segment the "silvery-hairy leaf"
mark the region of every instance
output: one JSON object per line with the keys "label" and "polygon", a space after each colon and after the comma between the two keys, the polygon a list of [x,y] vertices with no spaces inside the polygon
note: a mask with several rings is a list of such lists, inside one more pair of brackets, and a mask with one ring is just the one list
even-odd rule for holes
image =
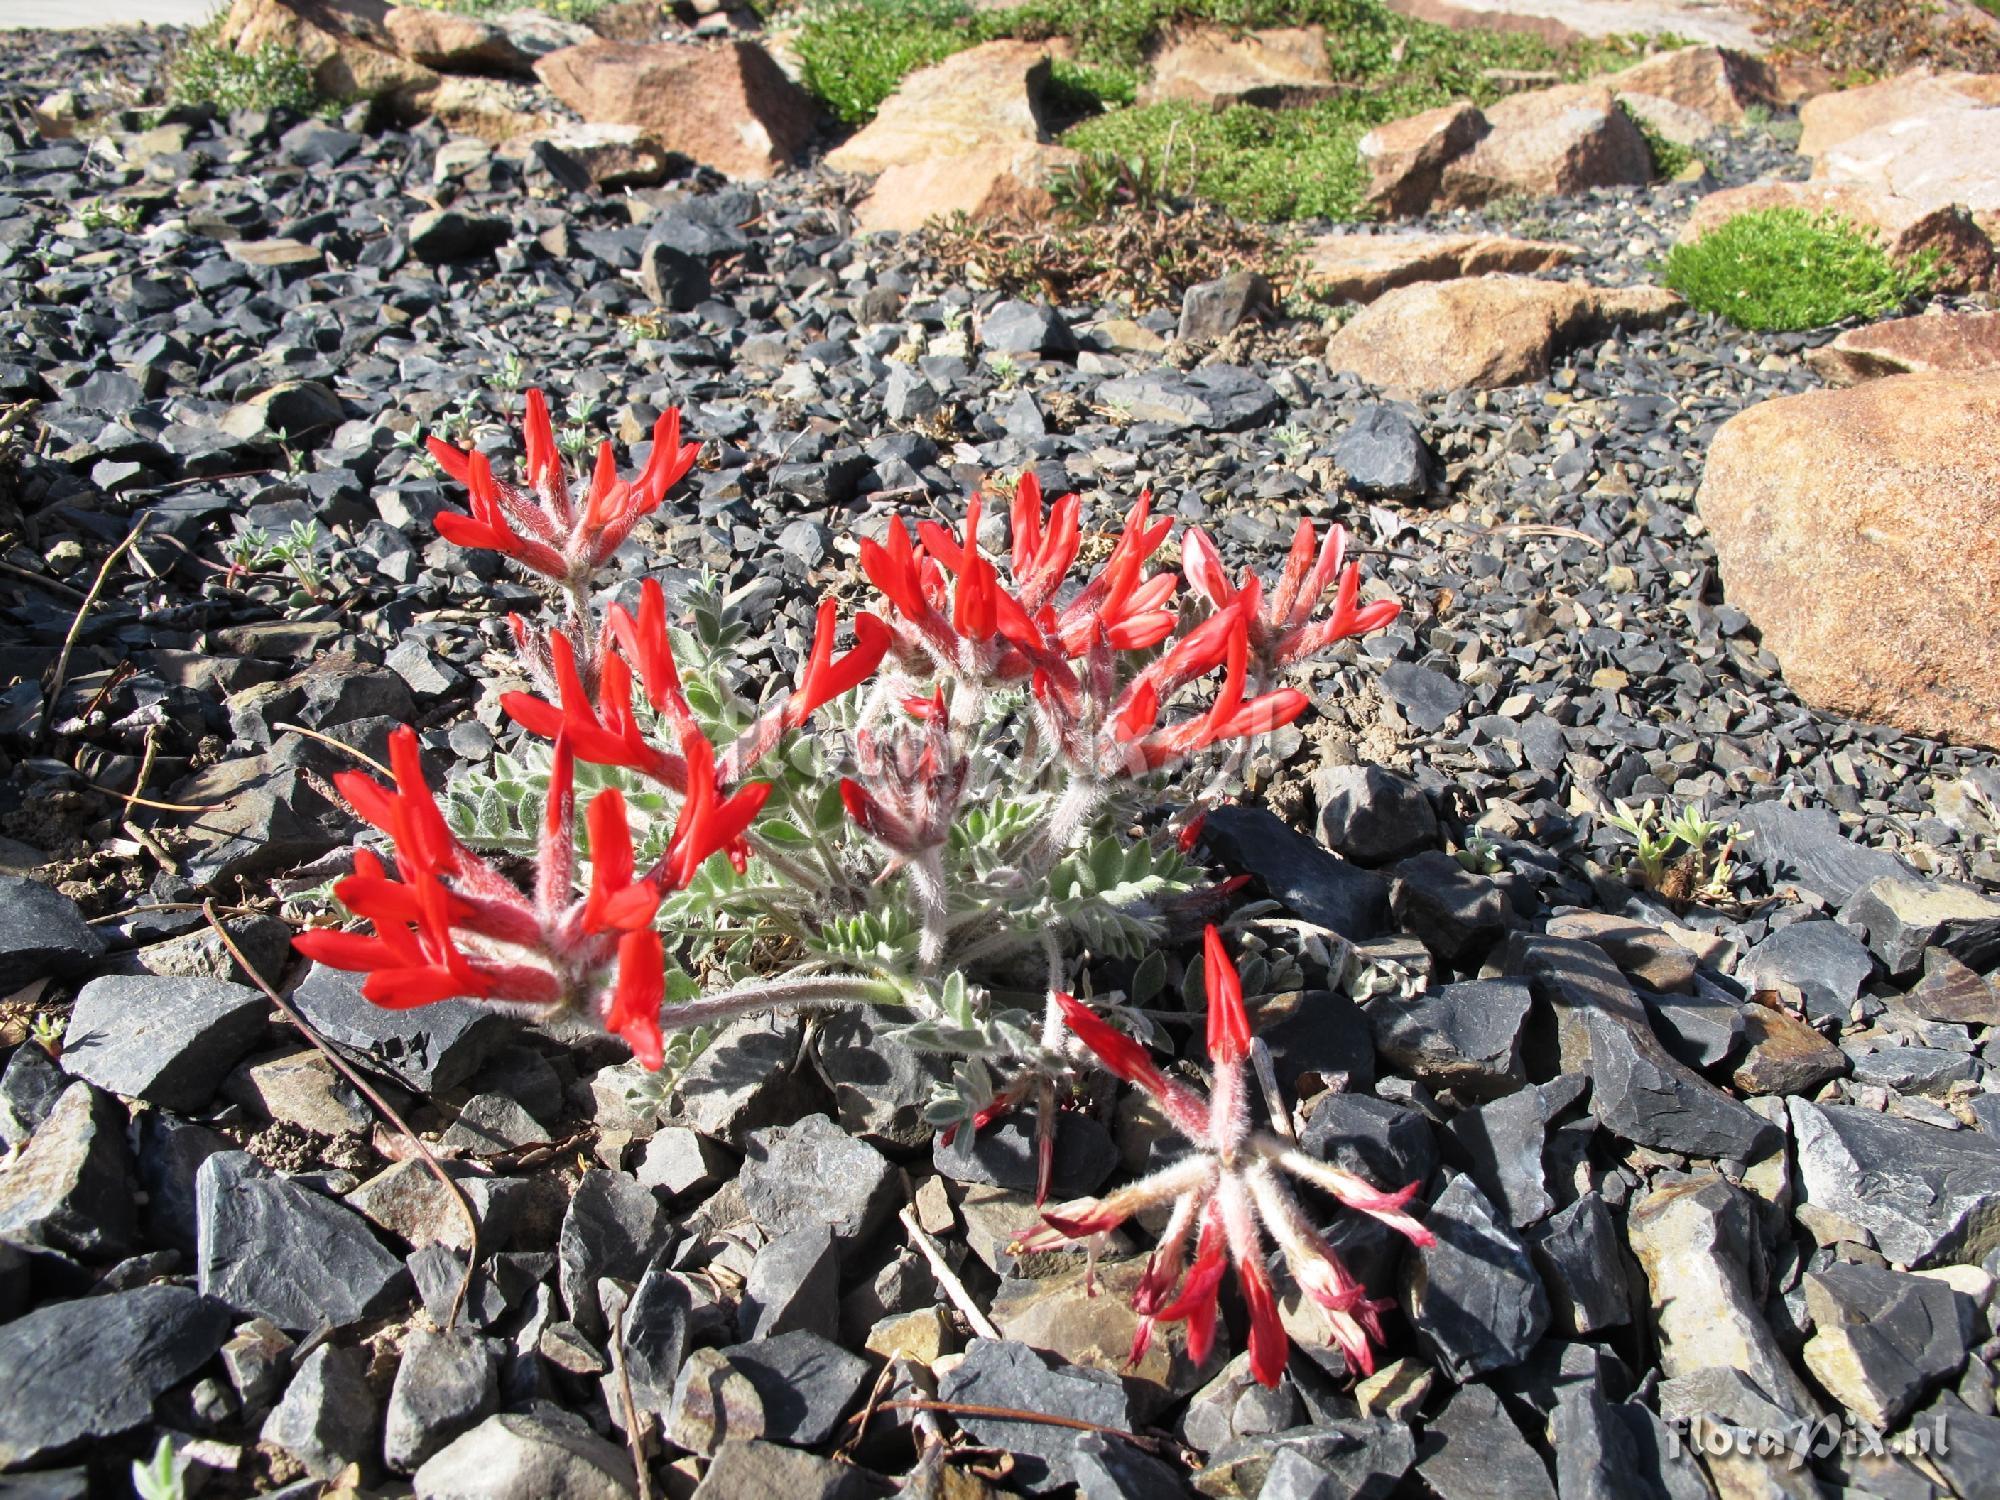
{"label": "silvery-hairy leaf", "polygon": [[1146,1006],[1164,991],[1169,979],[1168,965],[1164,953],[1156,948],[1149,951],[1135,968],[1131,982],[1130,999],[1134,1005]]}

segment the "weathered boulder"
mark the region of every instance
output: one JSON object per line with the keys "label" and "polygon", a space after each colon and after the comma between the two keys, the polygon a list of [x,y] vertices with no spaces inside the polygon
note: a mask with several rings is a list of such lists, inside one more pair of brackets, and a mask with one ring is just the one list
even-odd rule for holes
{"label": "weathered boulder", "polygon": [[1412,215],[1424,212],[1436,195],[1445,167],[1472,148],[1488,130],[1487,118],[1467,101],[1455,102],[1371,128],[1359,141],[1356,150],[1371,176],[1363,201],[1387,215]]}
{"label": "weathered boulder", "polygon": [[1372,302],[1386,292],[1405,285],[1503,273],[1524,274],[1555,269],[1580,253],[1578,247],[1557,241],[1519,239],[1496,234],[1402,233],[1332,233],[1307,240],[1302,247],[1301,277],[1318,295],[1334,301]]}
{"label": "weathered boulder", "polygon": [[1959,312],[1894,319],[1844,331],[1829,344],[1807,352],[1807,362],[1831,385],[1847,385],[1892,374],[1971,374],[2000,372],[2000,312],[1967,313]]}
{"label": "weathered boulder", "polygon": [[1659,326],[1681,303],[1673,293],[1654,287],[1606,289],[1506,274],[1408,286],[1389,292],[1343,326],[1328,343],[1325,359],[1331,369],[1352,371],[1378,387],[1423,392],[1495,388],[1543,378],[1558,350],[1615,326]]}
{"label": "weathered boulder", "polygon": [[1503,98],[1483,111],[1488,129],[1468,151],[1448,162],[1441,175],[1434,206],[1475,208],[1501,197],[1520,195],[1537,198],[1574,195],[1592,188],[1648,182],[1652,176],[1652,156],[1642,133],[1608,86],[1578,83]]}
{"label": "weathered boulder", "polygon": [[947,218],[961,212],[977,224],[1031,224],[1045,221],[1057,205],[1047,185],[1058,171],[1079,161],[1081,155],[1069,148],[1031,143],[989,143],[958,155],[936,157],[894,165],[883,170],[856,212],[857,227],[867,232],[915,230],[936,216]]}
{"label": "weathered boulder", "polygon": [[1897,375],[1842,391],[1815,392],[1761,403],[1731,419],[1714,436],[1697,505],[1715,540],[1726,597],[1752,618],[1799,696],[1815,707],[1960,742],[2000,746],[2000,707],[1989,688],[2000,665],[2000,627],[1989,606],[2000,587],[2000,553],[1964,540],[1994,535],[2000,522],[2000,375]]}
{"label": "weathered boulder", "polygon": [[1814,165],[1814,180],[1855,183],[1886,190],[1924,210],[1963,206],[1990,227],[2000,212],[2000,108],[1957,107],[1901,117],[1828,148]]}
{"label": "weathered boulder", "polygon": [[1706,0],[1391,0],[1390,8],[1400,14],[1457,29],[1515,33],[1533,36],[1559,46],[1583,39],[1634,36],[1666,36],[1759,53],[1765,45],[1755,13]]}
{"label": "weathered boulder", "polygon": [[1048,44],[998,40],[959,53],[937,64],[912,72],[883,104],[872,122],[826,157],[827,165],[846,172],[881,172],[891,168],[966,156],[984,147],[1034,145],[1046,139],[1041,100],[1051,70]]}
{"label": "weathered boulder", "polygon": [[1798,148],[1802,155],[1816,159],[1832,148],[1897,121],[1942,111],[2000,104],[2000,77],[1960,72],[1936,73],[1927,68],[1917,68],[1866,86],[1823,93],[1805,102],[1799,109],[1801,132]]}
{"label": "weathered boulder", "polygon": [[1716,46],[1693,46],[1660,54],[1602,80],[1620,96],[1637,95],[1661,99],[1695,112],[1717,127],[1743,124],[1753,108],[1767,108],[1779,102],[1779,86],[1774,70],[1760,59],[1743,52]]}
{"label": "weathered boulder", "polygon": [[759,45],[743,40],[712,47],[681,43],[632,44],[598,41],[550,53],[535,64],[535,76],[588,123],[637,125],[662,146],[739,179],[765,179],[788,164],[813,133],[812,102]]}
{"label": "weathered boulder", "polygon": [[272,45],[296,50],[312,72],[317,91],[333,99],[375,99],[407,118],[422,112],[440,77],[434,70],[399,55],[386,24],[392,8],[381,0],[235,0],[218,34],[218,41],[248,55]]}
{"label": "weathered boulder", "polygon": [[1153,78],[1140,90],[1139,103],[1188,102],[1220,109],[1237,103],[1269,107],[1307,102],[1332,92],[1335,82],[1327,54],[1324,27],[1306,26],[1243,32],[1212,24],[1186,27],[1172,35],[1153,59]]}

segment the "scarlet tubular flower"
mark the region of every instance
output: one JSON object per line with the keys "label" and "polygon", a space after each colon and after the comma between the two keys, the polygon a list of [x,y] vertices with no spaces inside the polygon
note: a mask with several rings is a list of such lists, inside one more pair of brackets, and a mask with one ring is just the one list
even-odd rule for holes
{"label": "scarlet tubular flower", "polygon": [[[1315,655],[1342,639],[1368,634],[1388,626],[1400,612],[1400,604],[1390,599],[1359,606],[1359,565],[1344,561],[1348,534],[1340,524],[1331,525],[1322,544],[1309,517],[1301,519],[1283,571],[1267,605],[1261,580],[1246,570],[1241,587],[1231,587],[1214,544],[1200,528],[1189,527],[1182,540],[1184,572],[1190,586],[1219,610],[1239,603],[1248,628],[1251,654],[1261,673],[1270,673]],[[1316,620],[1314,615],[1329,587],[1337,588],[1332,613]]]}
{"label": "scarlet tubular flower", "polygon": [[1131,1360],[1142,1357],[1156,1322],[1187,1322],[1190,1359],[1204,1361],[1212,1345],[1220,1287],[1226,1267],[1234,1265],[1249,1313],[1251,1370],[1260,1382],[1275,1387],[1288,1359],[1288,1343],[1265,1262],[1264,1233],[1270,1234],[1299,1290],[1321,1309],[1352,1367],[1366,1375],[1374,1368],[1373,1345],[1382,1341],[1379,1312],[1389,1304],[1372,1300],[1313,1226],[1284,1177],[1295,1177],[1392,1226],[1420,1247],[1435,1244],[1434,1236],[1404,1210],[1418,1185],[1387,1193],[1305,1154],[1288,1142],[1249,1126],[1246,1070],[1252,1039],[1237,973],[1212,925],[1205,932],[1205,978],[1209,1009],[1207,1039],[1215,1082],[1208,1100],[1163,1073],[1140,1044],[1067,995],[1059,998],[1066,1021],[1109,1071],[1151,1094],[1170,1122],[1196,1149],[1164,1169],[1101,1198],[1075,1201],[1043,1214],[1045,1227],[1020,1238],[1017,1251],[1041,1250],[1106,1233],[1142,1210],[1170,1206],[1166,1227],[1135,1291],[1134,1306],[1141,1316]]}
{"label": "scarlet tubular flower", "polygon": [[668,853],[653,869],[637,877],[623,797],[614,787],[597,794],[586,813],[591,845],[591,881],[581,896],[574,889],[573,755],[566,736],[557,739],[532,891],[527,893],[452,836],[423,777],[415,732],[404,726],[390,736],[392,786],[384,787],[361,773],[341,772],[336,783],[357,814],[391,837],[396,877],[371,850],[357,850],[354,873],[334,887],[343,904],[375,927],[372,934],[315,929],[295,938],[297,950],[328,966],[367,974],[363,996],[387,1008],[408,1008],[456,997],[519,1004],[547,1012],[577,1007],[626,1040],[645,1067],[660,1067],[664,953],[651,923],[664,891],[683,887],[710,854],[736,847],[770,791],[760,782],[722,798],[715,786],[712,751],[698,733],[683,741],[687,790]]}
{"label": "scarlet tubular flower", "polygon": [[459,546],[497,551],[532,571],[569,587],[579,587],[611,558],[639,520],[659,507],[672,487],[692,469],[700,447],[681,443],[681,412],[671,407],[657,421],[646,469],[632,479],[619,478],[610,442],[601,444],[593,474],[580,492],[573,492],[556,441],[546,400],[539,389],[528,392],[524,424],[526,489],[498,480],[485,454],[463,451],[432,436],[427,449],[447,473],[470,491],[471,515],[445,511],[436,518],[438,533]]}

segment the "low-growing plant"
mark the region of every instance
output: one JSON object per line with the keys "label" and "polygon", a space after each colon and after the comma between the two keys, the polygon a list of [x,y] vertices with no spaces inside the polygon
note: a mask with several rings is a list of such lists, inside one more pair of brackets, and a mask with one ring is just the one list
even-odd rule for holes
{"label": "low-growing plant", "polygon": [[1645,888],[1673,901],[1732,899],[1737,868],[1732,857],[1736,844],[1750,837],[1739,825],[1719,823],[1691,804],[1668,820],[1654,800],[1649,799],[1636,809],[1619,800],[1604,822],[1632,838],[1635,846],[1627,871]]}
{"label": "low-growing plant", "polygon": [[1899,307],[1928,288],[1937,274],[1932,252],[1899,265],[1870,236],[1840,216],[1781,206],[1742,214],[1669,251],[1663,267],[1663,280],[1701,311],[1720,315],[1745,328],[1762,331],[1797,331],[1825,326],[1852,317],[1877,317]]}
{"label": "low-growing plant", "polygon": [[245,53],[215,40],[211,30],[191,34],[173,54],[167,67],[167,96],[170,103],[185,105],[211,104],[219,111],[292,109],[306,114],[321,105],[312,70],[296,50],[272,42]]}
{"label": "low-growing plant", "polygon": [[[435,524],[448,542],[505,556],[551,591],[557,606],[546,620],[509,619],[528,687],[500,700],[529,739],[487,772],[456,777],[440,807],[410,728],[391,735],[391,785],[343,772],[339,790],[387,841],[389,857],[363,847],[335,895],[374,932],[312,930],[297,945],[317,961],[366,973],[366,998],[396,1008],[467,996],[538,1018],[577,1013],[625,1040],[646,1069],[685,1066],[715,1029],[758,1011],[852,1005],[877,1006],[892,1035],[954,1061],[927,1114],[939,1128],[975,1127],[1017,1105],[1033,1109],[1045,1192],[1059,1101],[1077,1082],[1075,1036],[1141,1082],[1143,1048],[1116,1028],[1148,1026],[1116,990],[1080,1002],[1094,962],[1134,963],[1158,986],[1157,950],[1219,909],[1225,896],[1191,860],[1204,806],[1231,791],[1257,741],[1310,706],[1287,672],[1395,619],[1394,599],[1364,600],[1342,529],[1301,520],[1280,577],[1232,576],[1200,528],[1181,532],[1179,573],[1152,567],[1175,525],[1140,495],[1098,566],[1076,577],[1084,537],[1078,496],[1047,503],[1030,473],[1007,498],[1008,544],[996,561],[981,538],[986,498],[974,495],[959,528],[895,518],[857,549],[879,608],[853,614],[844,650],[836,603],[823,599],[793,678],[755,690],[745,660],[754,632],[711,584],[685,589],[672,625],[666,589],[650,578],[600,611],[600,577],[620,545],[695,464],[676,409],[660,418],[644,470],[625,479],[605,442],[587,481],[573,490],[544,397],[528,393],[523,485],[500,481],[487,456],[431,439],[430,453],[471,495],[470,515],[444,511]],[[1210,1279],[1222,1232],[1245,1279],[1256,1227],[1230,1219],[1249,1192],[1286,1248],[1293,1221],[1269,1207],[1262,1138],[1230,1134],[1240,1087],[1220,1077],[1203,1141],[1223,1173],[1210,1190],[1173,1178],[1201,1232],[1194,1275]],[[1228,1000],[1213,936],[1205,989],[1214,1028],[1240,1032],[1241,999]],[[1271,1158],[1373,1213],[1395,1207],[1371,1189]],[[1371,1326],[1337,1277],[1307,1291]],[[1163,1268],[1147,1313],[1167,1317]],[[1274,983],[1291,972],[1259,956],[1250,962]],[[1268,1330],[1255,1339],[1260,1376],[1271,1362]],[[1233,1039],[1216,1055],[1219,1069],[1246,1055]]]}

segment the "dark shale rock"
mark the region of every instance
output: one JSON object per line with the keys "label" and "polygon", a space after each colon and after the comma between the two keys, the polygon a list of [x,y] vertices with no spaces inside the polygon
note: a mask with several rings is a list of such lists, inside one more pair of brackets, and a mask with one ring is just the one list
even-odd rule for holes
{"label": "dark shale rock", "polygon": [[10,993],[40,977],[71,977],[97,960],[105,949],[98,931],[85,922],[73,901],[47,885],[15,875],[0,876],[0,993]]}
{"label": "dark shale rock", "polygon": [[1346,859],[1368,866],[1385,865],[1436,846],[1439,836],[1438,822],[1428,797],[1416,785],[1373,764],[1323,767],[1311,779],[1319,807],[1317,833],[1321,842]]}
{"label": "dark shale rock", "polygon": [[161,1108],[185,1112],[206,1106],[226,1072],[264,1035],[269,1002],[252,988],[215,979],[106,975],[88,982],[79,993],[64,1037],[63,1054],[67,1070],[114,1094],[143,1099]]}
{"label": "dark shale rock", "polygon": [[1183,294],[1178,330],[1179,339],[1214,340],[1269,310],[1273,302],[1272,287],[1260,273],[1238,270],[1218,279],[1189,286]]}
{"label": "dark shale rock", "polygon": [[383,1455],[388,1467],[397,1472],[410,1473],[443,1447],[493,1413],[498,1407],[498,1364],[492,1343],[479,1335],[463,1331],[441,1332],[418,1329],[407,1338],[389,1396],[383,1439]]}
{"label": "dark shale rock", "polygon": [[1928,949],[1942,949],[1976,970],[1987,971],[2000,963],[2000,902],[1970,887],[1953,883],[1884,877],[1863,888],[1842,910],[1842,920],[1866,932],[1868,945],[1893,977],[1901,978],[1917,971]]}
{"label": "dark shale rock", "polygon": [[1806,920],[1778,930],[1758,944],[1738,965],[1737,980],[1751,988],[1768,988],[1801,1000],[1809,1017],[1816,1021],[1846,1023],[1861,987],[1873,974],[1873,961],[1859,932],[1841,923]]}
{"label": "dark shale rock", "polygon": [[151,1419],[154,1400],[209,1362],[229,1332],[228,1314],[221,1305],[183,1286],[157,1285],[115,1294],[54,1303],[0,1325],[0,1468],[10,1469],[62,1455],[87,1440],[113,1438]]}
{"label": "dark shale rock", "polygon": [[732,1440],[721,1445],[692,1495],[692,1500],[741,1500],[755,1496],[786,1500],[868,1500],[885,1492],[885,1483],[857,1467],[773,1443],[751,1440]]}
{"label": "dark shale rock", "polygon": [[419,1091],[446,1091],[471,1078],[483,1061],[509,1039],[516,1025],[489,1008],[464,1000],[448,1000],[402,1011],[374,1006],[361,995],[359,976],[315,963],[291,997],[304,1016],[327,1041],[372,1071],[383,1072]]}
{"label": "dark shale rock", "polygon": [[1489,878],[1467,871],[1454,857],[1433,849],[1390,867],[1392,911],[1402,928],[1418,937],[1444,963],[1461,967],[1503,937],[1509,925],[1509,904],[1500,886]]}
{"label": "dark shale rock", "polygon": [[1871,850],[1845,837],[1834,814],[1820,809],[1795,810],[1773,800],[1744,806],[1732,816],[1752,837],[1739,846],[1744,858],[1761,866],[1777,888],[1792,884],[1818,896],[1832,907],[1841,907],[1878,878],[1910,876],[1909,867],[1892,855]]}
{"label": "dark shale rock", "polygon": [[839,1261],[829,1226],[809,1225],[769,1240],[757,1253],[751,1265],[738,1312],[738,1329],[745,1340],[767,1339],[796,1330],[805,1330],[831,1339],[838,1330]]}
{"label": "dark shale rock", "polygon": [[1513,1500],[1557,1500],[1546,1466],[1491,1388],[1477,1383],[1460,1386],[1436,1417],[1427,1422],[1417,1449],[1416,1469],[1421,1479],[1443,1500],[1489,1500],[1498,1495]]}
{"label": "dark shale rock", "polygon": [[1533,997],[1528,984],[1511,980],[1470,980],[1409,997],[1388,993],[1374,997],[1365,1008],[1378,1054],[1399,1070],[1413,1075],[1433,1089],[1450,1089],[1469,1098],[1493,1098],[1513,1092],[1527,1081],[1521,1048]]}
{"label": "dark shale rock", "polygon": [[580,1178],[563,1219],[558,1246],[559,1282],[564,1307],[580,1329],[593,1336],[602,1332],[605,1324],[596,1291],[600,1277],[638,1282],[670,1235],[672,1229],[657,1197],[626,1173],[593,1169]]}
{"label": "dark shale rock", "polygon": [[1256,886],[1295,914],[1355,942],[1377,937],[1389,929],[1388,883],[1383,877],[1342,860],[1285,825],[1266,809],[1232,805],[1212,809],[1203,825],[1202,841],[1225,866],[1251,875]]}
{"label": "dark shale rock", "polygon": [[397,1305],[407,1293],[404,1265],[379,1243],[360,1216],[308,1189],[281,1178],[244,1153],[225,1150],[204,1160],[197,1176],[198,1272],[202,1291],[239,1312],[263,1316],[289,1332],[307,1332],[326,1322],[337,1329]]}
{"label": "dark shale rock", "polygon": [[1364,496],[1407,500],[1421,497],[1429,490],[1435,459],[1418,425],[1405,410],[1392,405],[1376,404],[1361,406],[1335,449],[1335,460],[1353,489]]}
{"label": "dark shale rock", "polygon": [[998,303],[984,315],[979,324],[979,340],[982,347],[990,351],[1009,354],[1055,355],[1073,353],[1077,347],[1075,336],[1059,312],[1044,306],[1017,300]]}
{"label": "dark shale rock", "polygon": [[1817,1105],[1795,1097],[1788,1100],[1802,1201],[1838,1214],[1871,1234],[1885,1257],[1914,1267],[1953,1262],[1977,1262],[2000,1244],[2000,1143],[1981,1132],[1943,1130],[1936,1126],[1843,1105]]}
{"label": "dark shale rock", "polygon": [[0,1142],[13,1149],[25,1142],[50,1114],[70,1080],[40,1044],[25,1043],[15,1048],[0,1078]]}
{"label": "dark shale rock", "polygon": [[1157,370],[1108,380],[1098,387],[1098,401],[1128,415],[1135,422],[1216,433],[1240,432],[1269,423],[1280,413],[1284,404],[1271,383],[1243,368],[1210,363],[1185,374]]}
{"label": "dark shale rock", "polygon": [[755,1133],[746,1144],[745,1160],[738,1182],[751,1215],[768,1234],[781,1235],[816,1225],[826,1225],[841,1243],[863,1244],[894,1210],[898,1182],[895,1167],[868,1143],[850,1137],[824,1115],[810,1115],[795,1124]]}
{"label": "dark shale rock", "polygon": [[1964,1365],[1974,1322],[1973,1303],[1940,1281],[1868,1265],[1838,1263],[1804,1276],[1805,1303],[1815,1332],[1803,1350],[1804,1363],[1815,1379],[1848,1409],[1879,1429],[1892,1430],[1941,1382],[1955,1376]]}
{"label": "dark shale rock", "polygon": [[504,1413],[492,1416],[451,1443],[421,1466],[411,1481],[418,1500],[631,1500],[636,1493],[630,1459],[623,1449],[595,1435],[584,1425],[535,1415]]}
{"label": "dark shale rock", "polygon": [[1402,1304],[1427,1355],[1456,1381],[1520,1363],[1548,1326],[1549,1303],[1526,1249],[1468,1176],[1455,1176],[1423,1217],[1439,1243],[1407,1257],[1401,1291]]}
{"label": "dark shale rock", "polygon": [[1670,1057],[1648,1026],[1643,1006],[1616,967],[1594,944],[1518,934],[1505,956],[1507,970],[1526,976],[1538,1000],[1555,1011],[1564,1071],[1586,1073],[1591,1081],[1590,1111],[1601,1124],[1625,1140],[1689,1155],[1750,1161],[1761,1157],[1777,1143],[1777,1129]]}
{"label": "dark shale rock", "polygon": [[[962,1361],[939,1381],[940,1396],[947,1401],[1065,1416],[1130,1431],[1129,1400],[1117,1377],[1108,1372],[1070,1367],[1051,1367],[1041,1354],[1021,1344],[973,1339]],[[1074,1482],[1075,1434],[1045,1425],[984,1416],[967,1416],[960,1424],[977,1442],[1011,1452],[1016,1462],[1013,1481],[1030,1493],[1042,1494]]]}
{"label": "dark shale rock", "polygon": [[1590,1192],[1536,1225],[1527,1233],[1533,1259],[1549,1297],[1555,1331],[1574,1337],[1586,1336],[1628,1323],[1631,1315],[1624,1244],[1615,1219],[1600,1193]]}
{"label": "dark shale rock", "polygon": [[122,1113],[116,1103],[84,1081],[70,1084],[0,1181],[0,1240],[96,1260],[114,1260],[132,1249],[137,1231],[137,1213],[131,1186],[135,1174]]}
{"label": "dark shale rock", "polygon": [[831,1436],[843,1415],[860,1403],[874,1372],[870,1362],[844,1350],[830,1340],[810,1331],[799,1330],[744,1343],[720,1351],[731,1367],[745,1377],[760,1397],[764,1413],[764,1437],[804,1448],[817,1445]]}
{"label": "dark shale rock", "polygon": [[317,1478],[331,1478],[352,1462],[371,1464],[377,1447],[379,1403],[367,1383],[367,1357],[357,1348],[322,1345],[305,1358],[261,1428],[260,1439],[287,1452]]}

